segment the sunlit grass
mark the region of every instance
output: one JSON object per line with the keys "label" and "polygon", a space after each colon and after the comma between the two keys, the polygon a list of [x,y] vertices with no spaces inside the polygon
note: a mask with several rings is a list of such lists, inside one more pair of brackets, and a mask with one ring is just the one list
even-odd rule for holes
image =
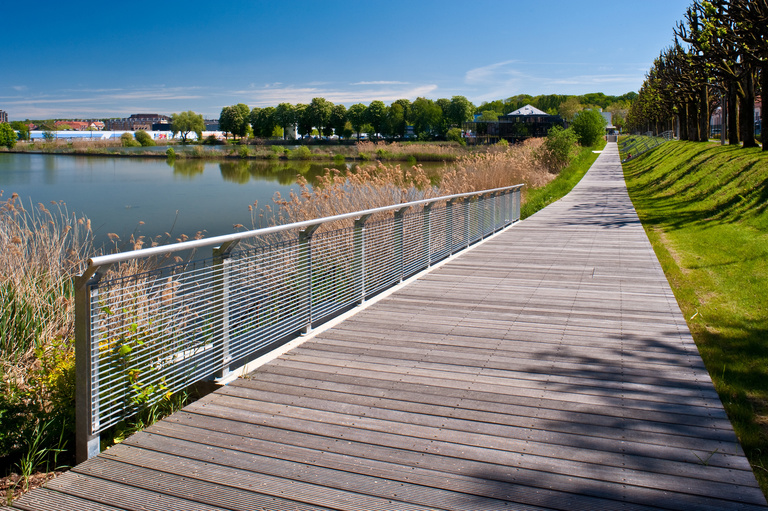
{"label": "sunlit grass", "polygon": [[768,495],[768,307],[768,157],[757,148],[751,149],[707,143],[670,142],[624,166],[629,192],[674,292],[717,390],[764,492]]}

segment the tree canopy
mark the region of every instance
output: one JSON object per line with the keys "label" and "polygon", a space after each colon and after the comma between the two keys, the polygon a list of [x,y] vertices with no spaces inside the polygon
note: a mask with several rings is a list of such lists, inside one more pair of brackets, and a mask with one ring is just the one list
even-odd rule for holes
{"label": "tree canopy", "polygon": [[18,138],[16,133],[13,129],[10,124],[6,123],[0,123],[0,146],[4,146],[11,150],[14,147]]}
{"label": "tree canopy", "polygon": [[202,139],[202,133],[205,129],[205,125],[202,114],[197,114],[190,110],[185,112],[177,113],[172,114],[172,127],[171,129],[174,136],[178,133],[181,135],[182,143],[185,144],[188,136],[192,132],[196,132],[199,141]]}

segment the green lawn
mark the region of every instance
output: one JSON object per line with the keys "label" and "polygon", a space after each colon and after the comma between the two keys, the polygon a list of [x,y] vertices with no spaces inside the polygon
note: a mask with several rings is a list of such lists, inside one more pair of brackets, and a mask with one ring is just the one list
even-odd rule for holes
{"label": "green lawn", "polygon": [[768,494],[768,250],[768,154],[757,150],[709,143],[669,142],[623,166],[630,195],[675,294],[705,363],[764,493]]}

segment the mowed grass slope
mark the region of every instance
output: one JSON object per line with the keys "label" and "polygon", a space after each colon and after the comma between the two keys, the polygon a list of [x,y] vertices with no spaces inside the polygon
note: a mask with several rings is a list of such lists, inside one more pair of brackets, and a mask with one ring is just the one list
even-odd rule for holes
{"label": "mowed grass slope", "polygon": [[630,195],[672,287],[705,363],[764,493],[768,494],[768,155],[757,150],[709,143],[669,142],[623,166]]}

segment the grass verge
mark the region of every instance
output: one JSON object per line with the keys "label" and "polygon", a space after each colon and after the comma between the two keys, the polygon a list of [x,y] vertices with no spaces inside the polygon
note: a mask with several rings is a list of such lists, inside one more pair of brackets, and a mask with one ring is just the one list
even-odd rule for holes
{"label": "grass verge", "polygon": [[766,305],[768,294],[768,157],[758,149],[746,149],[709,143],[669,142],[623,166],[630,196],[673,290],[703,359],[763,492],[768,495],[768,336],[768,317]]}

